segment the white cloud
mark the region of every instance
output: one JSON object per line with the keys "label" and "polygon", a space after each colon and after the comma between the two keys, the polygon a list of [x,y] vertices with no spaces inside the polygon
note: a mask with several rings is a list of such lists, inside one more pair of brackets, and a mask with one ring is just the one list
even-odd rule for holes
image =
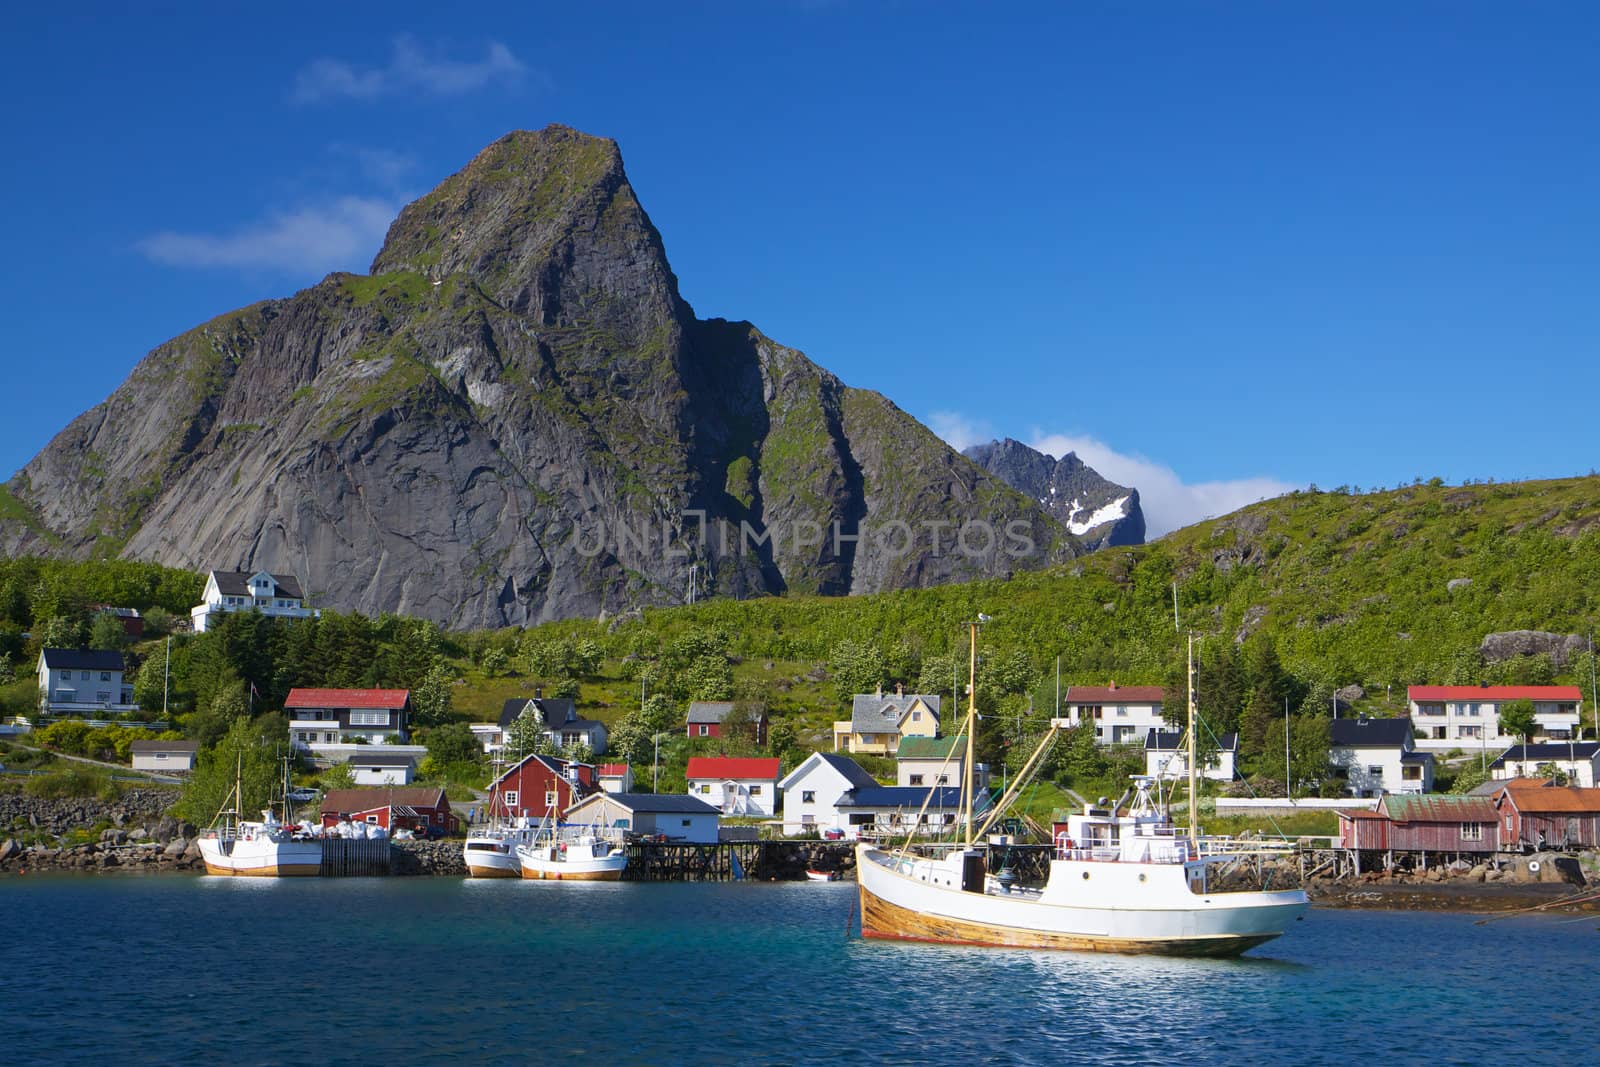
{"label": "white cloud", "polygon": [[1281,495],[1300,487],[1265,475],[1229,480],[1187,483],[1170,467],[1136,454],[1123,454],[1094,438],[1080,435],[1046,434],[1035,428],[1028,443],[1033,448],[1059,458],[1070,451],[1108,480],[1138,489],[1150,539],[1201,520],[1226,514],[1256,501]]}
{"label": "white cloud", "polygon": [[929,414],[927,424],[933,432],[956,450],[961,451],[971,446],[995,440],[998,436],[987,422],[971,419],[957,412],[949,411],[936,411]]}
{"label": "white cloud", "polygon": [[459,61],[428,56],[411,36],[395,37],[387,67],[361,68],[341,60],[320,57],[296,73],[290,96],[292,103],[305,104],[340,98],[370,100],[409,91],[441,96],[462,95],[497,82],[508,85],[518,82],[527,68],[503,43],[491,41],[481,61]]}
{"label": "white cloud", "polygon": [[348,195],[326,203],[307,205],[270,215],[266,220],[223,234],[160,232],[138,243],[139,250],[154,262],[185,267],[265,268],[297,274],[321,274],[333,270],[365,271],[403,201]]}

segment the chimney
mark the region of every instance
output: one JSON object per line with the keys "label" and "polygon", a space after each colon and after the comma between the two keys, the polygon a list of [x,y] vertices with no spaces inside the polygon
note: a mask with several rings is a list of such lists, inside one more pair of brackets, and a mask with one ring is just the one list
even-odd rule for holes
{"label": "chimney", "polygon": [[880,682],[877,687],[876,692],[876,697],[881,700],[883,696],[883,688],[880,680]]}
{"label": "chimney", "polygon": [[542,687],[536,685],[534,692],[534,700],[542,700]]}
{"label": "chimney", "polygon": [[903,683],[896,683],[895,692],[896,697],[903,697]]}
{"label": "chimney", "polygon": [[1109,682],[1108,688],[1113,691],[1117,689],[1117,684],[1114,679]]}

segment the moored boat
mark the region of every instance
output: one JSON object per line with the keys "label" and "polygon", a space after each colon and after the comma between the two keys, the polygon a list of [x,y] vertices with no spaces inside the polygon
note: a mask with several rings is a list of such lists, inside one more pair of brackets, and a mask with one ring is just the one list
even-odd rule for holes
{"label": "moored boat", "polygon": [[805,873],[807,880],[817,882],[827,882],[839,880],[840,872],[836,871],[823,871],[812,869],[807,869]]}
{"label": "moored boat", "polygon": [[517,849],[521,845],[532,845],[535,833],[531,828],[500,825],[492,825],[469,833],[463,845],[463,857],[469,876],[484,878],[516,878],[522,875]]}
{"label": "moored boat", "polygon": [[[965,798],[966,840],[942,856],[926,857],[864,843],[856,848],[862,936],[977,945],[1196,956],[1235,956],[1282,934],[1310,905],[1303,889],[1225,891],[1215,879],[1215,867],[1283,850],[1269,843],[1201,837],[1192,801],[1187,833],[1172,824],[1154,779],[1137,776],[1130,805],[1086,806],[1056,841],[1043,887],[1022,887],[1003,869],[998,877],[987,875],[985,851],[974,847],[972,804]],[[1054,719],[1042,742],[984,827],[1003,811],[1064,723]],[[1190,797],[1196,796],[1192,649],[1189,745]],[[971,746],[977,711],[973,695],[964,729],[969,743],[964,797],[971,798]],[[972,623],[972,658],[975,665],[977,623]]]}
{"label": "moored boat", "polygon": [[269,877],[316,876],[321,872],[323,842],[288,823],[287,798],[284,802],[284,820],[280,821],[271,810],[263,810],[261,822],[241,820],[242,774],[237,769],[235,787],[210,828],[199,837],[198,844],[207,872],[214,875]]}
{"label": "moored boat", "polygon": [[543,833],[534,844],[518,846],[516,851],[523,879],[541,880],[620,881],[628,857],[619,843],[596,834],[592,828],[580,827]]}

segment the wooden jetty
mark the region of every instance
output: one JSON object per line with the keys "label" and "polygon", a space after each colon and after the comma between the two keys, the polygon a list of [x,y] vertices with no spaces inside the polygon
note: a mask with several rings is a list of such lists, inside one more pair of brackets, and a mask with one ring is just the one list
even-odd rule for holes
{"label": "wooden jetty", "polygon": [[322,858],[319,873],[322,877],[389,875],[390,871],[390,843],[388,839],[359,839],[327,838],[322,841]]}
{"label": "wooden jetty", "polygon": [[849,842],[758,840],[696,844],[692,843],[646,841],[629,843],[626,847],[629,862],[623,873],[623,880],[654,882],[667,881],[802,880],[808,868],[850,873],[854,867],[854,844]]}

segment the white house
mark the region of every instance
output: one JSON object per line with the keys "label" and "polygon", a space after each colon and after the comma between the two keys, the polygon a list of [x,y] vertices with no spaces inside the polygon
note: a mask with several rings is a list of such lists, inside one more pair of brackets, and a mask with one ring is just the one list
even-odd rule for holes
{"label": "white house", "polygon": [[1582,691],[1576,686],[1426,686],[1408,687],[1410,714],[1416,730],[1416,748],[1431,752],[1499,750],[1524,739],[1501,733],[1498,722],[1500,705],[1512,700],[1528,700],[1533,704],[1536,727],[1532,742],[1557,741],[1575,737],[1582,710]]}
{"label": "white house", "polygon": [[[901,739],[896,755],[897,765],[897,785],[902,786],[962,786],[967,742],[962,738],[934,738],[910,736]],[[989,782],[989,767],[978,762],[974,767],[974,788],[987,789]]]}
{"label": "white house", "polygon": [[[961,788],[957,787],[891,787],[875,786],[854,788],[841,797],[836,805],[846,838],[905,836],[915,831],[919,836],[937,836],[953,834],[959,829]],[[981,812],[987,804],[987,794],[979,794],[977,811]]]}
{"label": "white house", "polygon": [[161,772],[188,772],[194,770],[199,744],[196,740],[136,740],[131,743],[132,769]]}
{"label": "white house", "polygon": [[1430,753],[1417,751],[1414,744],[1411,719],[1405,718],[1370,718],[1363,715],[1356,718],[1335,719],[1331,724],[1330,764],[1346,772],[1349,794],[1358,797],[1378,797],[1388,793],[1417,794],[1432,792],[1435,757]]}
{"label": "white house", "polygon": [[1534,744],[1517,744],[1510,747],[1490,764],[1490,780],[1543,777],[1539,772],[1540,767],[1548,764],[1567,776],[1570,785],[1592,789],[1600,778],[1600,741],[1535,743]]}
{"label": "white house", "polygon": [[933,694],[907,694],[897,685],[894,695],[886,695],[880,690],[872,694],[853,695],[851,719],[833,722],[834,751],[845,750],[852,753],[894,755],[902,737],[916,736],[933,737],[939,734],[941,697]]}
{"label": "white house", "polygon": [[506,699],[496,723],[474,723],[469,727],[486,752],[491,754],[506,746],[511,725],[526,713],[531,715],[541,724],[541,733],[558,747],[570,749],[585,744],[593,755],[605,754],[609,733],[602,722],[579,718],[574,701],[569,698],[544,698],[541,690],[536,688],[534,698],[520,697]]}
{"label": "white house", "polygon": [[276,575],[266,572],[210,571],[202,596],[202,603],[190,609],[194,632],[203,633],[214,615],[227,612],[256,610],[265,615],[280,618],[311,618],[319,614],[306,606],[298,578],[293,575]]}
{"label": "white house", "polygon": [[596,792],[568,808],[565,819],[568,824],[588,824],[645,835],[657,835],[690,843],[716,843],[719,838],[719,814],[716,809],[694,797],[671,794],[604,793]]}
{"label": "white house", "polygon": [[788,835],[835,830],[843,832],[845,824],[837,809],[838,800],[852,790],[876,787],[877,781],[855,762],[847,757],[831,753],[814,752],[778,784],[782,797],[783,832]]}
{"label": "white house", "polygon": [[772,816],[776,810],[776,797],[780,772],[780,760],[772,758],[693,757],[688,760],[686,774],[688,795],[695,797],[728,815]]}
{"label": "white house", "polygon": [[1166,730],[1166,724],[1162,716],[1164,703],[1164,689],[1159,686],[1120,686],[1114,681],[1106,686],[1070,686],[1066,694],[1066,718],[1069,725],[1093,723],[1097,743],[1103,745],[1141,744],[1151,730]]}
{"label": "white house", "polygon": [[595,774],[597,783],[602,790],[609,793],[625,793],[632,792],[634,785],[633,771],[628,763],[605,763],[596,767]]}
{"label": "white house", "polygon": [[285,705],[291,743],[299,748],[321,754],[327,745],[362,743],[381,745],[395,737],[400,743],[406,740],[410,707],[408,689],[341,689],[296,687],[289,692]]}
{"label": "white house", "polygon": [[[1146,775],[1167,780],[1186,779],[1188,774],[1187,748],[1182,732],[1153,730],[1147,734],[1145,742]],[[1200,770],[1200,776],[1213,781],[1231,781],[1237,777],[1238,734],[1227,734],[1219,737],[1216,751]]]}
{"label": "white house", "polygon": [[47,714],[92,715],[99,713],[128,713],[140,710],[133,700],[131,683],[124,682],[125,663],[121,652],[83,649],[48,649],[42,649],[37,668],[41,710]]}
{"label": "white house", "polygon": [[396,754],[384,751],[385,746],[376,746],[373,751],[361,751],[351,754],[346,761],[352,771],[355,785],[408,785],[412,782],[416,766],[413,758],[405,754]]}

